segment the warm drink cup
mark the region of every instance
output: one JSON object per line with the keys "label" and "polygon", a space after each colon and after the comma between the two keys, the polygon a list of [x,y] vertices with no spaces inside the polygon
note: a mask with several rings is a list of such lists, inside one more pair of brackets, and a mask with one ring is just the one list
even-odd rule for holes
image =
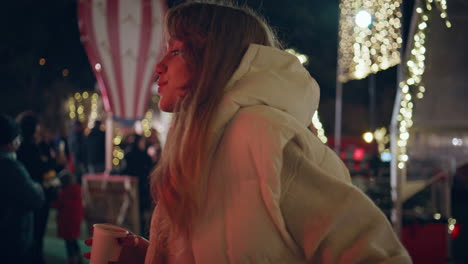
{"label": "warm drink cup", "polygon": [[114,262],[118,261],[122,247],[118,244],[117,239],[118,238],[126,237],[129,233],[127,230],[117,226],[109,224],[94,224],[93,239],[92,245],[91,252],[90,264],[107,264],[110,262]]}

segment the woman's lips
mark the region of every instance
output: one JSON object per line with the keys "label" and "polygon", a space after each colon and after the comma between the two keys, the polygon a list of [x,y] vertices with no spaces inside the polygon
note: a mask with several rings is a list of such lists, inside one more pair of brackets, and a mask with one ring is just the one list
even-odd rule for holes
{"label": "woman's lips", "polygon": [[161,94],[162,88],[164,86],[167,84],[167,80],[166,82],[158,82],[158,94]]}

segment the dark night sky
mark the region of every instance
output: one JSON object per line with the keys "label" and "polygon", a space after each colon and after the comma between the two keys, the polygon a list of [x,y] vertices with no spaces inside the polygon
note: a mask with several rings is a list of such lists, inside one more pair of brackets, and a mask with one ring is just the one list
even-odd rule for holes
{"label": "dark night sky", "polygon": [[[80,43],[77,23],[76,0],[49,0],[45,1],[23,0],[2,2],[1,28],[0,55],[2,62],[0,66],[1,85],[0,102],[0,111],[14,116],[23,110],[31,109],[43,114],[47,112],[46,107],[52,104],[55,112],[60,111],[58,103],[74,91],[93,90],[95,81],[83,48]],[[333,126],[337,44],[338,12],[338,0],[321,1],[317,0],[243,0],[246,4],[265,16],[270,24],[278,31],[279,36],[287,48],[293,48],[309,56],[309,63],[306,67],[321,85],[321,112],[322,120],[328,133],[332,133]],[[353,81],[345,85],[344,96],[345,112],[354,115],[363,115],[358,117],[343,115],[345,119],[353,120],[343,125],[344,133],[354,134],[368,126],[367,106],[369,101],[366,80],[361,81]],[[395,90],[395,69],[391,69],[377,75],[377,101],[379,112],[378,124],[384,125],[388,124]],[[63,69],[68,69],[70,73],[66,78],[62,76]],[[40,58],[46,58],[45,66],[39,65]],[[169,6],[181,1],[168,0]]]}

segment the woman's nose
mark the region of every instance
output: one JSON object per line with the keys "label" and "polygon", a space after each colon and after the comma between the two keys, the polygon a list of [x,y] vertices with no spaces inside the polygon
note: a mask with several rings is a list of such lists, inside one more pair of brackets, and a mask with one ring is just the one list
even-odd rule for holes
{"label": "woman's nose", "polygon": [[156,74],[160,75],[161,74],[165,72],[167,68],[165,64],[164,65],[163,60],[162,60],[157,64],[156,69]]}

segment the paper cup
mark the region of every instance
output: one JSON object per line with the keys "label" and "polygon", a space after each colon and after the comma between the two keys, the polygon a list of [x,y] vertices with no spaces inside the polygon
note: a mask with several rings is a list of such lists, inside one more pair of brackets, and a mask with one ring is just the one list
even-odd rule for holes
{"label": "paper cup", "polygon": [[127,230],[117,226],[109,224],[94,224],[93,239],[92,245],[91,252],[90,264],[107,264],[110,262],[117,262],[120,255],[121,248],[115,239],[127,236],[128,232]]}

